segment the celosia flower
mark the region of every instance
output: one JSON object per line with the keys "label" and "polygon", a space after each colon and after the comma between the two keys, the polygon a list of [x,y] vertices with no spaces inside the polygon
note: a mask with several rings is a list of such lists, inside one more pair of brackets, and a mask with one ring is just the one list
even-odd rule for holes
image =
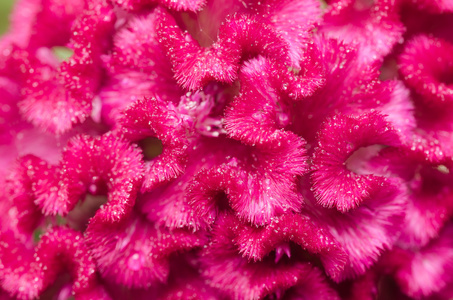
{"label": "celosia flower", "polygon": [[16,3],[8,32],[0,39],[0,270],[0,299],[123,299],[448,299],[452,297],[453,267],[452,219],[453,215],[453,32],[453,1],[405,0],[246,0],[21,0]]}

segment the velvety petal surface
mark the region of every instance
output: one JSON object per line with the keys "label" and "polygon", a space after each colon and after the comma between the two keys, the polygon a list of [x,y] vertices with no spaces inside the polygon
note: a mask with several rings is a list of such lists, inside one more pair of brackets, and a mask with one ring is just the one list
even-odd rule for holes
{"label": "velvety petal surface", "polygon": [[313,185],[313,190],[318,203],[326,207],[334,207],[343,212],[348,211],[360,205],[376,189],[380,189],[388,185],[386,178],[370,175],[360,175],[347,168],[347,161],[359,148],[374,145],[399,146],[399,137],[386,121],[382,115],[375,113],[371,113],[355,118],[339,115],[327,120],[318,135],[318,146],[314,151],[311,178]]}
{"label": "velvety petal surface", "polygon": [[451,81],[453,70],[453,56],[452,54],[453,44],[443,40],[424,35],[420,35],[415,37],[407,43],[402,54],[399,58],[399,70],[407,85],[422,96],[421,100],[432,105],[441,105],[444,103],[451,103],[453,96],[453,85]]}
{"label": "velvety petal surface", "polygon": [[203,244],[203,237],[183,229],[171,231],[164,227],[158,227],[139,216],[132,215],[130,219],[119,224],[109,225],[95,220],[90,223],[87,230],[87,239],[92,254],[103,277],[114,282],[128,287],[141,288],[148,287],[157,282],[166,282],[169,272],[169,263],[170,255],[177,252],[190,250]]}
{"label": "velvety petal surface", "polygon": [[366,64],[381,59],[391,51],[393,46],[401,39],[405,29],[403,25],[399,19],[397,1],[387,0],[365,1],[367,0],[340,0],[329,3],[328,9],[323,17],[323,21],[320,30],[325,35],[332,38],[337,38],[346,42],[356,44],[359,49],[360,62]]}
{"label": "velvety petal surface", "polygon": [[107,190],[108,203],[96,212],[95,218],[107,222],[117,222],[130,212],[134,204],[137,193],[142,183],[143,165],[142,156],[138,149],[122,139],[111,134],[107,134],[100,137],[95,138],[84,135],[77,136],[70,140],[63,154],[61,170],[61,185],[57,199],[53,204],[48,206],[47,214],[67,214],[88,192],[94,194],[104,194]]}

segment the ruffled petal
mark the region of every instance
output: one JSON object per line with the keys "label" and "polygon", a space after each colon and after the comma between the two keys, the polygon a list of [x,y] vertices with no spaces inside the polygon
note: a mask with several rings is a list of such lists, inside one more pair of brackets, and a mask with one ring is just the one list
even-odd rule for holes
{"label": "ruffled petal", "polygon": [[377,101],[372,101],[375,103],[375,107],[369,108],[375,110],[386,116],[386,121],[388,121],[394,129],[398,131],[402,142],[408,143],[413,135],[413,132],[416,127],[416,120],[414,114],[414,106],[411,100],[409,91],[401,81],[393,80],[382,82],[381,93],[377,98]]}
{"label": "ruffled petal", "polygon": [[399,70],[407,85],[422,96],[421,100],[431,105],[438,106],[438,105],[445,106],[444,103],[452,103],[453,99],[453,84],[452,80],[453,72],[453,44],[441,39],[434,38],[424,35],[419,35],[408,42],[399,58]]}
{"label": "ruffled petal", "polygon": [[347,260],[347,256],[328,231],[318,226],[307,216],[303,216],[299,214],[287,214],[280,217],[274,218],[268,226],[260,228],[253,227],[245,224],[240,224],[237,232],[237,236],[234,241],[238,246],[239,252],[245,257],[256,260],[263,260],[271,252],[283,244],[293,242],[300,246],[310,254],[315,255],[319,257],[327,273],[331,277],[335,280],[343,270]]}
{"label": "ruffled petal", "polygon": [[[292,146],[282,142],[282,146],[274,152],[265,153],[257,151],[251,155],[246,163],[233,160],[227,164],[220,165],[200,172],[196,175],[188,188],[189,205],[197,217],[209,224],[213,222],[224,204],[219,197],[224,192],[228,199],[228,207],[231,207],[240,218],[247,220],[257,225],[267,224],[272,218],[290,211],[299,212],[304,199],[296,192],[296,180],[304,171],[292,174],[286,172],[290,166],[286,163],[288,159],[293,158],[292,154],[297,151]],[[256,165],[252,166],[247,165],[256,159]],[[281,155],[285,155],[285,160]]]}
{"label": "ruffled petal", "polygon": [[127,138],[134,141],[149,137],[154,137],[159,139],[162,143],[163,149],[161,154],[156,158],[145,163],[146,171],[142,188],[142,191],[148,191],[155,187],[155,186],[179,177],[184,172],[187,162],[188,148],[191,142],[189,138],[190,135],[189,130],[185,125],[183,116],[178,113],[175,106],[171,103],[166,103],[160,99],[152,98],[145,98],[144,100],[138,101],[125,110],[121,119],[119,131]]}
{"label": "ruffled petal", "polygon": [[378,64],[360,65],[357,49],[340,41],[317,36],[314,40],[313,50],[311,56],[319,57],[310,59],[322,75],[323,83],[315,93],[296,103],[291,110],[289,129],[305,138],[308,143],[314,143],[317,132],[326,118],[340,112],[347,114],[357,114],[357,108],[361,109],[364,105],[362,103],[370,104],[374,102],[377,107],[376,102],[382,98],[388,101],[389,93],[382,97],[381,85],[378,83],[379,68]]}
{"label": "ruffled petal", "polygon": [[453,179],[451,172],[452,164],[448,161],[444,161],[443,163],[431,162],[425,157],[424,153],[420,153],[409,149],[385,149],[379,156],[374,159],[374,164],[379,166],[387,172],[387,176],[395,176],[401,178],[407,186],[408,200],[408,204],[406,208],[406,216],[402,233],[399,239],[398,244],[407,248],[417,248],[426,245],[431,239],[436,237],[440,230],[451,217],[453,213],[453,200],[452,202],[453,191],[450,186]]}
{"label": "ruffled petal", "polygon": [[399,261],[395,258],[398,265],[393,275],[403,292],[411,297],[418,298],[425,297],[442,290],[448,284],[453,282],[453,240],[452,238],[453,228],[450,224],[445,227],[439,238],[435,240],[427,246],[416,252],[406,252],[403,257],[396,253],[400,257]]}
{"label": "ruffled petal", "polygon": [[105,0],[89,1],[87,8],[78,17],[74,23],[72,36],[70,41],[70,45],[74,52],[72,56],[66,61],[62,62],[59,75],[68,93],[80,103],[87,105],[91,108],[94,97],[101,83],[102,75],[102,65],[101,56],[111,44],[110,37],[113,30],[116,18],[114,14],[112,5]]}
{"label": "ruffled petal", "polygon": [[[13,223],[13,227],[18,229],[16,230],[25,237],[30,236],[33,232],[43,220],[43,216],[39,208],[35,202],[36,201],[35,184],[38,180],[45,180],[45,173],[50,171],[51,175],[53,170],[47,166],[46,162],[33,155],[28,155],[18,159],[16,166],[10,174],[7,186],[8,193],[7,194],[14,208],[9,213],[14,214]],[[47,188],[50,187],[46,184],[42,184]]]}
{"label": "ruffled petal", "polygon": [[[243,153],[224,165],[215,167],[197,174],[189,189],[190,206],[209,223],[215,219],[216,210],[216,196],[220,190],[226,193],[231,207],[240,217],[256,224],[262,225],[270,221],[271,217],[279,215],[287,211],[298,211],[303,201],[296,191],[296,179],[306,172],[304,140],[290,132],[280,129],[287,119],[285,112],[281,109],[274,91],[265,85],[258,87],[250,82],[244,77],[241,93],[227,110],[225,118],[225,127],[227,132],[231,137],[240,141],[248,146]],[[256,79],[261,79],[259,70],[251,66],[250,71]],[[263,60],[257,60],[259,66]]]}
{"label": "ruffled petal", "polygon": [[34,50],[42,47],[65,46],[69,40],[71,27],[74,20],[83,10],[86,4],[86,0],[65,1],[59,0],[24,0],[17,1],[11,14],[10,29],[6,37],[2,37],[2,46],[11,43],[25,49]]}
{"label": "ruffled petal", "polygon": [[363,147],[375,145],[398,146],[400,142],[398,135],[385,120],[383,116],[377,113],[371,113],[356,118],[338,115],[326,121],[318,136],[319,141],[314,153],[311,178],[315,197],[320,204],[326,207],[334,207],[340,211],[345,212],[358,206],[374,192],[372,191],[388,185],[385,178],[373,175],[360,175],[348,169],[347,160],[351,159],[354,152]]}
{"label": "ruffled petal", "polygon": [[207,0],[114,0],[113,2],[123,8],[127,10],[136,10],[145,9],[159,4],[173,10],[180,11],[191,11],[195,12],[200,10],[203,6]]}
{"label": "ruffled petal", "polygon": [[182,92],[177,85],[171,70],[171,64],[159,44],[155,28],[156,28],[157,13],[149,13],[151,14],[137,16],[130,19],[127,24],[115,34],[112,54],[105,58],[107,62],[108,81],[103,86],[99,94],[102,102],[102,112],[103,120],[113,125],[119,116],[119,112],[135,101],[144,97],[156,96],[167,102],[171,101],[176,103],[180,99]]}
{"label": "ruffled petal", "polygon": [[169,256],[175,252],[186,251],[202,245],[204,241],[201,235],[182,229],[171,231],[163,227],[157,227],[138,216],[132,215],[128,221],[113,225],[100,222],[96,219],[90,223],[87,230],[87,240],[92,254],[98,266],[102,276],[110,281],[124,285],[130,288],[143,288],[159,281],[166,282],[169,272]]}
{"label": "ruffled petal", "polygon": [[304,1],[290,0],[280,1],[272,0],[266,1],[255,1],[251,3],[251,10],[268,22],[279,32],[282,38],[286,41],[289,46],[289,55],[291,59],[293,67],[299,68],[301,59],[302,49],[310,38],[311,32],[315,25],[315,23],[320,21],[321,17],[321,11],[320,2],[315,0]]}
{"label": "ruffled petal", "polygon": [[3,288],[7,290],[11,295],[16,296],[20,299],[34,299],[43,291],[52,284],[61,272],[68,270],[72,277],[72,290],[75,297],[86,295],[92,293],[105,295],[101,299],[110,299],[106,293],[99,293],[102,289],[97,282],[95,265],[85,245],[85,242],[81,234],[69,229],[56,227],[52,229],[42,236],[40,241],[35,250],[27,249],[22,245],[20,245],[10,236],[3,234],[0,250],[0,262],[2,266],[2,270],[0,273]]}
{"label": "ruffled petal", "polygon": [[42,48],[38,51],[37,58],[30,57],[26,60],[22,62],[28,71],[25,85],[22,88],[21,93],[24,99],[18,103],[20,110],[24,117],[34,125],[52,133],[61,134],[71,129],[74,124],[83,122],[89,116],[91,109],[91,103],[74,98],[65,88],[58,78],[58,73],[56,59],[49,50]]}
{"label": "ruffled petal", "polygon": [[[189,147],[187,166],[185,172],[181,176],[174,180],[156,188],[145,194],[140,202],[142,211],[146,213],[148,218],[154,222],[164,225],[170,228],[175,228],[188,227],[196,229],[204,227],[212,222],[207,223],[205,215],[201,214],[196,214],[193,206],[189,205],[190,201],[189,190],[194,176],[202,170],[207,170],[220,165],[230,160],[232,156],[238,156],[244,149],[240,144],[230,139],[224,137],[214,138],[203,137],[197,140],[194,144]],[[221,193],[218,195],[211,195],[216,199],[214,203],[218,200],[223,201]],[[202,199],[210,199],[205,193]]]}
{"label": "ruffled petal", "polygon": [[202,274],[209,279],[208,283],[212,286],[219,289],[224,295],[237,299],[260,299],[266,296],[288,296],[291,300],[291,296],[297,299],[297,295],[303,295],[308,297],[315,292],[310,288],[316,286],[320,289],[316,292],[328,299],[337,299],[336,292],[330,288],[318,270],[309,264],[299,262],[293,259],[281,259],[276,263],[273,257],[267,257],[261,262],[251,262],[240,255],[234,241],[236,235],[232,225],[236,222],[230,217],[221,217],[217,222],[212,232],[212,240],[203,253],[201,258],[202,268]]}
{"label": "ruffled petal", "polygon": [[268,81],[267,74],[262,75],[261,69],[266,63],[263,57],[249,62],[241,73],[242,82],[240,95],[236,98],[226,112],[225,119],[225,127],[228,134],[232,137],[250,146],[246,152],[227,163],[198,173],[189,189],[190,205],[195,209],[196,213],[210,223],[215,220],[218,192],[222,191],[226,193],[231,208],[242,218],[261,225],[269,222],[270,218],[288,211],[298,211],[302,200],[296,192],[296,178],[306,172],[304,141],[292,133],[280,129],[288,117],[280,106],[275,90],[266,85],[259,87],[253,84],[254,80]]}
{"label": "ruffled petal", "polygon": [[[0,283],[2,288],[12,296],[21,299],[33,299],[37,297],[42,288],[43,282],[43,277],[36,277],[40,273],[36,272],[37,267],[35,262],[33,270],[29,270],[34,259],[33,255],[34,253],[33,249],[27,247],[14,237],[14,233],[10,232],[2,232],[0,235]],[[35,276],[39,281],[35,283]]]}
{"label": "ruffled petal", "polygon": [[96,212],[95,218],[107,222],[115,222],[126,216],[131,210],[134,204],[137,193],[142,183],[143,170],[142,155],[138,150],[122,139],[109,134],[95,138],[83,135],[77,136],[70,140],[63,154],[61,178],[61,184],[57,201],[48,207],[47,214],[67,214],[87,192],[98,194],[107,189],[108,203]]}
{"label": "ruffled petal", "polygon": [[399,19],[397,1],[387,0],[368,1],[360,0],[339,0],[331,2],[321,25],[320,32],[331,38],[337,38],[346,42],[356,44],[359,48],[360,63],[365,64],[381,59],[391,51],[393,46],[401,39],[405,29]]}
{"label": "ruffled petal", "polygon": [[208,48],[201,48],[188,33],[183,33],[171,16],[162,10],[158,10],[159,22],[157,29],[158,37],[170,59],[175,73],[175,77],[181,86],[190,90],[199,89],[211,80],[228,83],[232,82],[236,79],[240,61],[253,57],[259,54],[276,59],[283,63],[288,62],[288,47],[273,28],[253,16],[238,14],[229,17],[219,30],[218,41]]}
{"label": "ruffled petal", "polygon": [[326,81],[325,76],[326,71],[320,57],[320,53],[315,43],[309,42],[302,52],[299,48],[301,58],[297,62],[298,68],[288,68],[278,62],[272,63],[270,70],[266,70],[271,77],[270,80],[280,93],[287,96],[292,99],[296,100],[300,100],[313,95],[317,90],[323,87]]}
{"label": "ruffled petal", "polygon": [[334,209],[323,208],[315,204],[315,200],[307,188],[302,191],[307,205],[306,210],[308,214],[314,214],[320,225],[324,224],[333,236],[348,255],[349,260],[344,271],[340,276],[340,280],[353,278],[364,273],[372,264],[376,262],[384,250],[390,249],[397,239],[403,225],[407,200],[404,189],[400,181],[392,179],[392,184],[379,189],[374,189],[372,194],[357,208],[344,213],[342,213]]}
{"label": "ruffled petal", "polygon": [[[30,38],[28,47],[33,48],[43,47],[64,46],[68,43],[71,36],[71,32],[72,26],[75,20],[83,11],[87,6],[88,0],[40,0],[40,9],[36,16],[34,29]],[[21,19],[21,25],[22,23],[24,19]],[[58,23],[58,27],[54,25]]]}
{"label": "ruffled petal", "polygon": [[[241,88],[240,93],[225,112],[225,128],[229,136],[246,144],[263,148],[279,147],[283,140],[287,140],[289,144],[294,144],[294,148],[303,147],[301,139],[291,132],[282,130],[290,122],[289,118],[289,105],[283,101],[278,92],[274,87],[272,83],[272,66],[265,58],[261,56],[244,64],[240,74]],[[255,129],[260,127],[260,131]]]}

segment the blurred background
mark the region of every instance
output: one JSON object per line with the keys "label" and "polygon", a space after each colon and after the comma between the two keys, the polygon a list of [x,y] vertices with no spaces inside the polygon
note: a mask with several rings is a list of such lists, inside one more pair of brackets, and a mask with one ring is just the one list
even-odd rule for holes
{"label": "blurred background", "polygon": [[9,17],[8,17],[12,7],[14,0],[0,0],[0,35],[4,33],[6,31],[8,27]]}

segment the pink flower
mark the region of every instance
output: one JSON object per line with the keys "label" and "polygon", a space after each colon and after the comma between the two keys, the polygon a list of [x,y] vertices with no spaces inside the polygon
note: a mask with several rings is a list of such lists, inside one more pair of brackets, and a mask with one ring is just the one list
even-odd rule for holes
{"label": "pink flower", "polygon": [[11,27],[0,42],[0,299],[117,299],[421,299],[452,298],[453,248],[451,237],[453,210],[453,104],[453,68],[452,1],[404,0],[282,0],[239,1],[201,0],[19,0],[11,17]]}

